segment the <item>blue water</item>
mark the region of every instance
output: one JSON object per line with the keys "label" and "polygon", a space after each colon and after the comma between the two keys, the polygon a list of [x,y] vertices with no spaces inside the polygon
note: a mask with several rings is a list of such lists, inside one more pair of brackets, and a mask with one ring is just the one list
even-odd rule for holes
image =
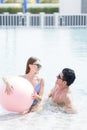
{"label": "blue water", "polygon": [[[87,29],[83,28],[82,30],[81,28],[75,29],[38,29],[25,29],[17,28],[19,29],[14,29],[8,28],[10,29],[0,29],[0,84],[4,84],[3,83],[1,78],[10,75],[17,75],[24,74],[27,60],[30,56],[35,56],[40,58],[43,66],[41,70],[40,71],[39,75],[43,77],[45,81],[45,88],[44,97],[45,97],[42,102],[43,104],[43,110],[36,112],[30,113],[26,115],[22,116],[16,113],[9,112],[0,106],[0,130],[54,130],[83,130],[83,128],[87,129],[87,116],[86,112],[87,108],[87,74],[86,76],[87,68]],[[76,74],[76,81],[72,84],[71,88],[73,95],[74,100],[74,104],[76,105],[78,112],[78,113],[73,115],[71,114],[66,114],[61,112],[57,110],[56,106],[55,106],[49,102],[51,101],[46,101],[45,99],[50,90],[53,86],[55,82],[56,78],[56,76],[64,67],[69,67],[75,70]]]}

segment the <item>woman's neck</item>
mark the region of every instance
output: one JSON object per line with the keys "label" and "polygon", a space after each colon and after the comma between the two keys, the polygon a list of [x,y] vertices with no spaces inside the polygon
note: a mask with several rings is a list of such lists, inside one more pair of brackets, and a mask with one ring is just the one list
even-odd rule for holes
{"label": "woman's neck", "polygon": [[36,75],[35,73],[30,73],[29,71],[29,73],[25,75],[25,78],[29,81],[30,81],[33,86],[36,86],[37,82],[36,78],[37,80]]}
{"label": "woman's neck", "polygon": [[36,74],[33,72],[28,72],[30,73],[26,74],[26,78],[31,81],[34,79]]}

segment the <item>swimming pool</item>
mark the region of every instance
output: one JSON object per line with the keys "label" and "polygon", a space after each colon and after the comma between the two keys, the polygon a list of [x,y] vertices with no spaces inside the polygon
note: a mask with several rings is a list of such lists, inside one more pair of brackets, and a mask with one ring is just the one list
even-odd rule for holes
{"label": "swimming pool", "polygon": [[54,130],[67,130],[65,129],[71,130],[75,129],[78,130],[82,130],[84,125],[86,130],[87,127],[87,117],[86,113],[87,107],[87,88],[86,90],[87,84],[86,76],[87,58],[87,29],[80,29],[82,28],[74,29],[63,29],[65,28],[59,29],[25,29],[21,28],[15,29],[10,28],[8,29],[0,29],[0,82],[2,85],[2,81],[1,79],[3,76],[24,74],[27,59],[31,56],[35,56],[40,58],[43,66],[40,72],[40,76],[44,77],[45,81],[45,93],[44,91],[45,96],[47,95],[50,90],[53,86],[56,79],[56,75],[65,67],[69,67],[74,69],[76,73],[76,80],[72,86],[71,87],[72,93],[73,91],[74,102],[77,107],[78,111],[78,113],[73,115],[71,114],[66,114],[59,111],[54,108],[56,107],[51,104],[51,103],[47,101],[43,101],[44,107],[42,111],[30,113],[26,115],[22,116],[15,113],[9,112],[0,107],[0,130],[13,130],[11,129],[20,130],[49,130],[47,129]]}

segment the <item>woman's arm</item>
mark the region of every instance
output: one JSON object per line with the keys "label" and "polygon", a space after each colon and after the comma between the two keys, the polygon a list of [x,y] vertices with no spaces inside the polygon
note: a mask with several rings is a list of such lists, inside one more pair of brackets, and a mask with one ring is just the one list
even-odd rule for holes
{"label": "woman's arm", "polygon": [[1,79],[4,81],[4,82],[6,86],[5,92],[8,94],[12,93],[12,91],[13,87],[10,85],[9,81],[10,77],[6,77],[5,79],[5,77]]}

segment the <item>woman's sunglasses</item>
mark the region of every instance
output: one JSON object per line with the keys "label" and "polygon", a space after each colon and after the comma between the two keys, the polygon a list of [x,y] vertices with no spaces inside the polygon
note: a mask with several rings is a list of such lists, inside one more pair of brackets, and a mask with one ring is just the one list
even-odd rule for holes
{"label": "woman's sunglasses", "polygon": [[33,64],[35,65],[39,68],[43,67],[39,64]]}

